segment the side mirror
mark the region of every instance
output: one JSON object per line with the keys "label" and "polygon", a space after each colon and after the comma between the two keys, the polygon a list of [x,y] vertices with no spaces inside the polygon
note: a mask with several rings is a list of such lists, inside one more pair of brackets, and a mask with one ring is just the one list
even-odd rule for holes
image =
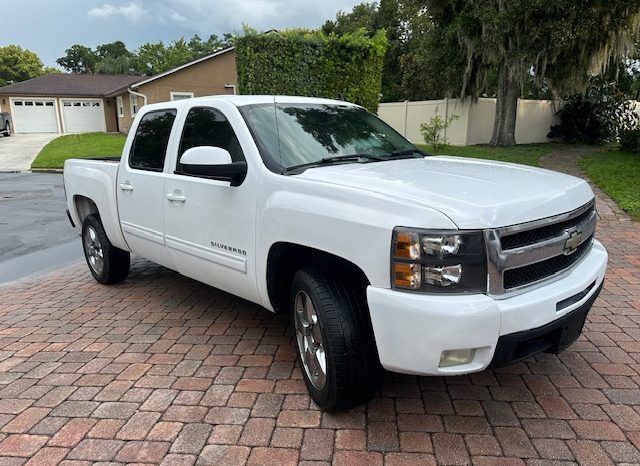
{"label": "side mirror", "polygon": [[223,181],[229,181],[232,186],[239,186],[245,179],[247,172],[247,166],[246,162],[232,162],[231,156],[229,152],[222,148],[210,146],[200,146],[191,148],[184,152],[180,160],[180,170],[176,171],[176,174],[180,174],[194,176]]}

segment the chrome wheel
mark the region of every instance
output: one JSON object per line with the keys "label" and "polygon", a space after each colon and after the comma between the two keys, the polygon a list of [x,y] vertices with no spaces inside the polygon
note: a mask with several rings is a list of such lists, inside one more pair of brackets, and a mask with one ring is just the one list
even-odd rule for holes
{"label": "chrome wheel", "polygon": [[316,311],[312,301],[308,294],[303,291],[298,291],[295,298],[294,305],[294,313],[296,332],[297,344],[302,363],[305,371],[310,381],[317,390],[322,390],[326,382],[327,366],[325,350],[322,334]]}
{"label": "chrome wheel", "polygon": [[93,271],[98,275],[102,275],[104,267],[104,258],[102,246],[95,229],[91,226],[86,228],[84,238],[84,250],[89,264]]}

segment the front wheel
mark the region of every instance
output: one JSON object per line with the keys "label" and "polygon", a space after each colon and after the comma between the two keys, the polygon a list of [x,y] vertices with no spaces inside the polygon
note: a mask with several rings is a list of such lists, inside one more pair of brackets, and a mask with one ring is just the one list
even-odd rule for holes
{"label": "front wheel", "polygon": [[378,365],[375,346],[366,314],[366,308],[355,289],[349,287],[345,281],[326,272],[307,267],[295,273],[291,288],[291,311],[298,351],[298,359],[308,391],[314,401],[322,408],[328,411],[348,409],[368,401],[376,387]]}
{"label": "front wheel", "polygon": [[82,235],[83,248],[86,261],[92,274],[96,281],[103,284],[111,284],[123,281],[127,277],[130,267],[130,253],[115,247],[110,242],[99,219],[93,215],[88,215],[83,222]]}

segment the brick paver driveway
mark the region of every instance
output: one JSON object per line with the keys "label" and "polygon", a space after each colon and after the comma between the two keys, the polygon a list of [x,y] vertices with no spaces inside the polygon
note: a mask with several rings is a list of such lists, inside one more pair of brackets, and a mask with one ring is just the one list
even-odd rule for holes
{"label": "brick paver driveway", "polygon": [[0,464],[88,464],[92,462],[186,464],[285,464],[312,461],[340,464],[444,464],[511,465],[640,463],[640,230],[637,225],[611,214],[601,220],[598,234],[612,256],[604,290],[589,316],[583,337],[561,356],[543,355],[508,368],[455,378],[421,378],[388,374],[378,397],[367,406],[339,415],[324,414],[311,404],[297,367],[287,319],[139,259],[135,262],[129,279],[123,285],[108,287],[95,283],[84,265],[73,266],[40,279],[0,287]]}

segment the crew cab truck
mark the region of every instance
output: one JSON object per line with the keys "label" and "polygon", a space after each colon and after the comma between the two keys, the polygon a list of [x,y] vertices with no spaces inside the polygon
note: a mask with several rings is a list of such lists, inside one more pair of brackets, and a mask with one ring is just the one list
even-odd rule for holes
{"label": "crew cab truck", "polygon": [[608,254],[594,237],[596,222],[594,195],[586,181],[555,172],[513,164],[425,154],[374,115],[355,105],[339,101],[297,97],[249,96],[215,96],[143,106],[136,117],[119,160],[67,160],[63,169],[69,218],[80,233],[89,269],[98,283],[111,284],[127,278],[131,253],[277,312],[290,313],[300,365],[310,396],[325,410],[339,410],[363,403],[375,389],[380,367],[406,374],[452,375],[469,373],[522,360],[538,352],[561,352],[579,336],[590,308],[602,287]]}

